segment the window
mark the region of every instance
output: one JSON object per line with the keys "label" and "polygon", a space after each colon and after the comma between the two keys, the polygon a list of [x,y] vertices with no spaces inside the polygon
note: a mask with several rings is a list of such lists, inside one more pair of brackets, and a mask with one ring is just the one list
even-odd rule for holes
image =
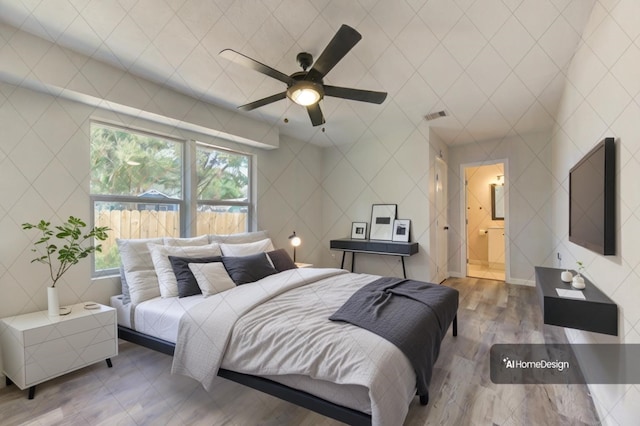
{"label": "window", "polygon": [[[228,234],[248,231],[251,211],[250,182],[251,159],[248,155],[221,149],[192,141],[184,141],[94,122],[91,126],[91,174],[90,187],[94,225],[111,227],[109,240],[102,242],[102,252],[95,254],[95,270],[97,274],[109,273],[119,266],[119,257],[115,238],[149,238],[166,236],[183,237],[207,234]],[[195,158],[193,162],[187,162],[185,158]]]}

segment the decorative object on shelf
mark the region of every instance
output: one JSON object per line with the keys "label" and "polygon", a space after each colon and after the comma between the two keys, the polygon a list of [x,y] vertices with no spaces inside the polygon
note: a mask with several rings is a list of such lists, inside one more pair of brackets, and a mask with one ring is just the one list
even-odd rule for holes
{"label": "decorative object on shelf", "polygon": [[564,282],[568,283],[572,282],[573,276],[573,274],[567,269],[561,273],[561,280]]}
{"label": "decorative object on shelf", "polygon": [[397,204],[372,204],[371,227],[369,238],[373,240],[392,240],[393,232],[393,222],[396,218]]}
{"label": "decorative object on shelf", "polygon": [[351,237],[353,239],[362,239],[362,240],[366,239],[367,229],[367,222],[353,222],[352,224]]}
{"label": "decorative object on shelf", "polygon": [[584,289],[585,287],[585,283],[583,277],[582,278],[581,273],[584,269],[584,265],[581,261],[577,261],[578,268],[578,272],[576,276],[572,278],[572,287],[576,288],[577,289]]}
{"label": "decorative object on shelf", "polygon": [[392,240],[399,242],[409,242],[410,225],[411,221],[407,219],[395,219],[393,226],[393,235]]}
{"label": "decorative object on shelf", "polygon": [[296,261],[296,247],[300,246],[301,244],[301,240],[296,234],[295,229],[292,234],[288,237],[292,246],[293,246],[293,258],[294,264]]}
{"label": "decorative object on shelf", "polygon": [[26,230],[35,229],[41,232],[41,237],[34,244],[32,251],[39,255],[30,262],[38,262],[48,265],[51,279],[51,285],[47,291],[49,316],[60,316],[59,300],[56,283],[70,268],[84,258],[97,251],[101,252],[101,245],[91,245],[92,240],[105,241],[108,237],[109,227],[94,227],[84,234],[86,223],[78,218],[70,216],[66,222],[52,227],[50,222],[41,219],[37,224],[23,223],[22,228]]}

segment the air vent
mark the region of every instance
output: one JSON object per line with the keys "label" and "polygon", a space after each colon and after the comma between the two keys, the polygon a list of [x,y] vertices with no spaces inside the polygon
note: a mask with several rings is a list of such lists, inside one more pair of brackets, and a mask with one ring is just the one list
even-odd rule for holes
{"label": "air vent", "polygon": [[432,113],[425,115],[425,119],[428,121],[430,121],[438,118],[447,116],[446,112],[443,110],[444,111],[440,111]]}

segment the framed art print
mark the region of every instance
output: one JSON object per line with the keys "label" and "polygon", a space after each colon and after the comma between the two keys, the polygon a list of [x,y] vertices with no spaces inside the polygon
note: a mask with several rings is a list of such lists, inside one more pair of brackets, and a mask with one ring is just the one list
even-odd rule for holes
{"label": "framed art print", "polygon": [[397,204],[372,204],[371,226],[369,238],[373,240],[392,240],[393,230],[393,223],[396,216]]}
{"label": "framed art print", "polygon": [[367,225],[369,225],[365,222],[353,222],[352,225],[351,235],[351,239],[359,239],[363,240],[366,239],[367,229]]}
{"label": "framed art print", "polygon": [[406,219],[395,219],[393,225],[393,235],[392,240],[399,242],[409,242],[410,224],[410,220]]}

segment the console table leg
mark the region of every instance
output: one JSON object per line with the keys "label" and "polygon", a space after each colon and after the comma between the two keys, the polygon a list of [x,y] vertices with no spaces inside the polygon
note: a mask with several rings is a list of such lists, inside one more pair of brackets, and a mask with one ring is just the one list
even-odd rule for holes
{"label": "console table leg", "polygon": [[341,269],[344,269],[344,264],[346,252],[343,251],[341,265]]}
{"label": "console table leg", "polygon": [[355,252],[352,252],[352,259],[351,272],[354,272],[355,264]]}
{"label": "console table leg", "polygon": [[406,273],[404,260],[404,256],[399,257],[401,258],[402,268],[403,272],[403,276],[406,280],[407,276]]}
{"label": "console table leg", "polygon": [[112,366],[112,362],[110,358],[107,358],[106,361],[108,368],[112,368],[113,364]]}
{"label": "console table leg", "polygon": [[34,399],[36,386],[34,385],[29,388],[28,397],[29,400],[33,400]]}

